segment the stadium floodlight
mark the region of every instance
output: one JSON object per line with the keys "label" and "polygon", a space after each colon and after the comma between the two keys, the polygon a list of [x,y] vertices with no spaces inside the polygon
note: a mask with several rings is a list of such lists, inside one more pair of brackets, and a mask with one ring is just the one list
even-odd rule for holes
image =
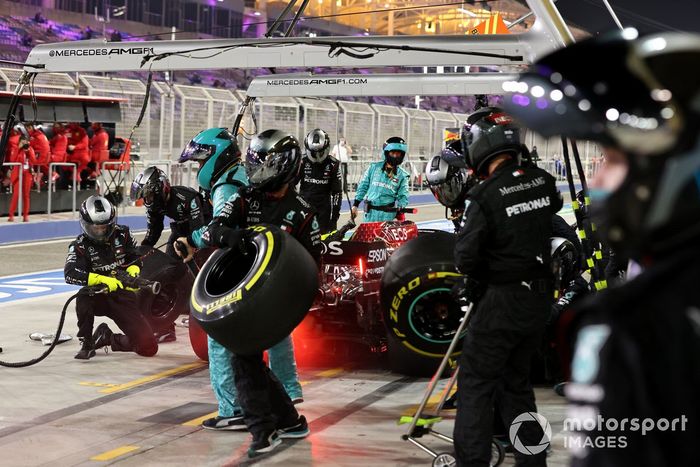
{"label": "stadium floodlight", "polygon": [[412,74],[362,74],[316,75],[309,73],[274,75],[257,77],[252,80],[247,90],[247,96],[260,98],[269,97],[328,97],[351,96],[406,96],[410,95],[429,96],[455,96],[475,94],[503,94],[503,83],[514,81],[518,75],[506,73],[446,74],[438,75]]}

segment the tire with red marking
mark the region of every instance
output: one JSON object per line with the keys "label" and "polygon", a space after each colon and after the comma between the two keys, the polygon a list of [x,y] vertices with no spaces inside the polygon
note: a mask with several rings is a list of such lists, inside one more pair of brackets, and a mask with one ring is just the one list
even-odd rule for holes
{"label": "tire with red marking", "polygon": [[[388,260],[382,277],[381,300],[384,321],[389,337],[388,342],[391,367],[403,373],[413,366],[418,366],[423,369],[434,366],[444,356],[464,314],[459,305],[451,296],[451,288],[459,274],[454,264],[455,235],[445,232],[434,232],[424,234],[408,242],[396,251]],[[402,361],[411,358],[412,354],[417,360],[413,362]]]}
{"label": "tire with red marking", "polygon": [[194,318],[190,317],[188,328],[189,338],[192,349],[197,357],[204,361],[209,361],[208,354],[208,341],[206,333]]}
{"label": "tire with red marking", "polygon": [[318,271],[314,259],[297,240],[276,226],[261,224],[250,228],[256,233],[245,242],[245,252],[238,248],[222,248],[212,254],[200,271],[193,286],[191,298],[191,315],[208,335],[236,354],[247,355],[265,350],[282,340],[301,322],[310,308],[318,289]]}

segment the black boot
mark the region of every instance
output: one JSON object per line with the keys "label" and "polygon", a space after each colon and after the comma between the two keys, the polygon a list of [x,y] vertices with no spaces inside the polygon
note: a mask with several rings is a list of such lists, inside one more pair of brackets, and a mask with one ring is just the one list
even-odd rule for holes
{"label": "black boot", "polygon": [[92,337],[94,344],[94,349],[99,349],[111,345],[113,333],[106,323],[101,323],[97,328]]}
{"label": "black boot", "polygon": [[82,344],[81,350],[74,356],[75,359],[88,360],[96,355],[92,338],[87,337],[85,338],[81,338]]}

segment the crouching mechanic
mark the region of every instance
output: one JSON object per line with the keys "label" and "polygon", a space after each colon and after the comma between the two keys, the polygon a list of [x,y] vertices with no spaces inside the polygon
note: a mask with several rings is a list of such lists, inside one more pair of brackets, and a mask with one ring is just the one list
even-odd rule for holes
{"label": "crouching mechanic", "polygon": [[299,175],[300,193],[305,200],[310,203],[316,212],[322,234],[336,230],[341,207],[343,186],[339,160],[329,156],[330,139],[327,133],[319,128],[309,132],[304,141],[306,153],[301,162],[301,170]]}
{"label": "crouching mechanic", "polygon": [[[127,226],[116,224],[117,210],[105,197],[92,195],[82,203],[80,211],[80,224],[83,232],[70,245],[64,271],[66,283],[82,286],[94,286],[102,284],[108,288],[109,293],[90,296],[82,294],[77,297],[76,310],[79,330],[77,335],[82,341],[82,348],[74,358],[85,360],[95,356],[95,350],[110,345],[113,351],[133,351],[142,356],[154,356],[157,352],[158,346],[148,321],[140,313],[136,293],[126,289],[120,280],[111,276],[112,272],[126,264],[133,263],[125,269],[130,276],[138,276],[140,272],[139,255],[136,249],[136,243]],[[94,316],[105,316],[113,320],[126,335],[113,333],[106,323],[100,324],[93,335]]]}
{"label": "crouching mechanic", "polygon": [[[464,152],[470,165],[477,175],[486,179],[468,192],[462,228],[459,232],[455,250],[455,261],[465,280],[455,286],[455,292],[476,304],[464,341],[458,378],[459,390],[454,435],[457,463],[461,466],[488,466],[491,458],[491,439],[493,432],[494,400],[507,428],[520,413],[536,411],[534,393],[529,382],[531,356],[538,347],[551,309],[553,292],[550,262],[550,239],[552,232],[552,217],[563,205],[552,176],[540,169],[520,166],[517,160],[521,150],[520,130],[500,108],[488,107],[479,110],[470,116],[462,132]],[[537,445],[542,436],[538,428],[526,423],[521,425],[518,436],[524,445]],[[546,466],[546,453],[528,456],[515,452],[517,465]]]}
{"label": "crouching mechanic", "polygon": [[[158,243],[163,230],[165,215],[171,219],[170,228],[171,232],[166,245],[166,254],[175,259],[180,260],[174,248],[175,240],[207,225],[211,219],[211,210],[210,206],[199,192],[186,186],[171,186],[166,174],[160,169],[156,167],[149,167],[136,176],[131,186],[130,197],[132,201],[143,199],[147,215],[147,233],[140,245],[152,247]],[[175,324],[173,322],[170,327],[157,333],[158,342],[171,342],[176,340]],[[168,274],[170,281],[176,282],[182,272],[181,268],[172,268],[172,274]]]}
{"label": "crouching mechanic", "polygon": [[[190,141],[180,157],[179,162],[191,160],[197,161],[200,166],[197,177],[200,188],[210,193],[215,217],[220,216],[227,200],[248,184],[246,172],[241,162],[241,153],[233,135],[224,128],[211,128],[201,132]],[[234,372],[231,362],[231,352],[208,336],[208,353],[211,385],[218,402],[218,415],[202,422],[203,428],[211,430],[239,430],[246,429],[234,381]],[[297,403],[303,401],[302,390],[298,379],[292,341],[288,338],[269,349],[269,354],[271,367],[286,389],[291,398]],[[189,235],[178,239],[188,249],[184,261],[192,260],[195,249],[208,246],[203,237],[208,231],[208,225],[192,231]]]}
{"label": "crouching mechanic", "polygon": [[[261,223],[267,223],[277,225],[297,239],[311,254],[318,263],[321,251],[319,225],[311,206],[295,192],[291,185],[298,173],[301,162],[301,150],[297,141],[293,136],[278,130],[266,130],[252,140],[246,156],[246,168],[251,188],[242,189],[227,202],[221,214],[209,227],[208,242],[214,246],[237,247],[247,234],[245,227]],[[235,372],[235,382],[246,425],[254,438],[248,453],[252,456],[270,451],[280,444],[282,438],[301,438],[310,434],[305,417],[299,415],[281,383],[266,366],[260,352],[253,355],[232,355],[232,362]]]}
{"label": "crouching mechanic", "polygon": [[358,185],[350,217],[354,220],[357,216],[358,208],[363,199],[367,202],[363,221],[371,222],[376,221],[388,221],[396,218],[403,219],[403,214],[397,215],[397,208],[403,208],[407,206],[409,201],[408,186],[409,173],[399,167],[405,157],[407,150],[406,142],[401,137],[389,137],[383,145],[383,156],[384,160],[372,163],[363,176]]}

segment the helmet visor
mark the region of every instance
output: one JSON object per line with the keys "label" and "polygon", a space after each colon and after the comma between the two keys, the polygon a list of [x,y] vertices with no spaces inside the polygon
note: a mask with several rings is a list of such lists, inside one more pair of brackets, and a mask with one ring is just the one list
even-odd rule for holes
{"label": "helmet visor", "polygon": [[130,199],[135,202],[143,197],[144,185],[138,181],[134,181],[131,186],[130,193]]}
{"label": "helmet visor", "polygon": [[191,160],[198,161],[204,161],[213,155],[216,151],[216,146],[212,145],[202,144],[191,141],[185,148],[179,157],[178,162],[181,163]]}
{"label": "helmet visor", "polygon": [[429,183],[429,187],[437,200],[443,205],[447,207],[458,207],[463,202],[467,184],[467,173],[465,169],[459,169],[445,180],[437,183]]}
{"label": "helmet visor", "polygon": [[257,187],[261,187],[270,183],[279,178],[285,178],[288,171],[292,169],[291,162],[296,160],[296,151],[292,149],[291,151],[272,153],[259,152],[249,149],[246,155],[246,161],[245,166],[247,175],[252,186]]}
{"label": "helmet visor", "polygon": [[111,236],[113,231],[115,227],[116,221],[113,221],[106,224],[94,224],[87,222],[81,218],[80,220],[82,229],[87,236],[93,240],[99,243],[104,243]]}
{"label": "helmet visor", "polygon": [[149,183],[144,187],[143,192],[144,205],[148,207],[152,205],[156,201],[158,192],[157,187]]}

